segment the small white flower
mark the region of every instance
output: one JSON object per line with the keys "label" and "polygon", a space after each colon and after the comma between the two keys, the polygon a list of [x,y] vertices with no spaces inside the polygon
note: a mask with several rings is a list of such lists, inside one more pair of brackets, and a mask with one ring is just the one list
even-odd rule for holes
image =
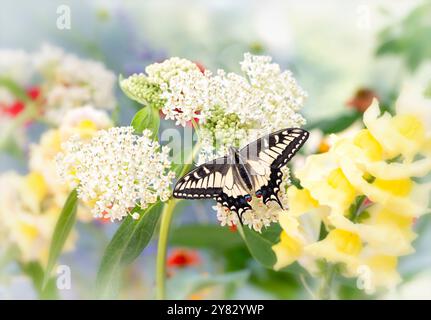
{"label": "small white flower", "polygon": [[135,135],[132,127],[119,127],[99,131],[92,140],[86,143],[81,142],[77,137],[72,137],[64,146],[64,152],[57,155],[57,163],[61,177],[73,188],[77,188],[79,198],[89,204],[93,204],[92,211],[95,217],[104,217],[113,220],[120,220],[129,214],[131,209],[138,205],[142,208],[146,208],[150,204],[155,203],[158,198],[162,201],[168,200],[171,194],[170,187],[174,174],[169,168],[171,164],[168,158],[169,147],[160,147],[158,142],[150,140],[151,131],[145,130],[141,136]]}
{"label": "small white flower", "polygon": [[175,124],[185,126],[187,122],[205,117],[204,111],[205,112],[210,104],[210,96],[211,92],[210,85],[210,79],[197,69],[187,72],[180,71],[178,74],[170,78],[168,86],[166,83],[161,86],[163,93],[161,96],[166,101],[161,111],[165,114],[167,119],[177,120]]}
{"label": "small white flower", "polygon": [[138,220],[140,217],[139,213],[136,213],[136,212],[132,214],[132,218],[135,220]]}
{"label": "small white flower", "polygon": [[[261,199],[252,198],[251,205],[253,209],[243,212],[242,219],[243,224],[260,233],[263,227],[268,227],[272,223],[278,222],[279,215],[281,208],[274,202],[268,202],[265,206]],[[237,214],[231,211],[219,203],[212,208],[217,212],[217,218],[222,226],[230,226],[237,225],[239,221]],[[287,188],[290,184],[288,167],[283,167],[282,170],[283,176],[283,180],[280,186],[280,190],[278,196],[282,204],[284,209],[288,209],[287,200]]]}

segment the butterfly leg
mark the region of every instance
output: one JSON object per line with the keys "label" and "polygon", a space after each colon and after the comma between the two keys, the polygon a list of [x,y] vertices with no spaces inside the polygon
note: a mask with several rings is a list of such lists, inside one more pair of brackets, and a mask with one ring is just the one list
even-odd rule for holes
{"label": "butterfly leg", "polygon": [[243,211],[240,215],[240,213],[236,211],[236,214],[241,225],[242,227],[243,225],[243,219],[242,221]]}

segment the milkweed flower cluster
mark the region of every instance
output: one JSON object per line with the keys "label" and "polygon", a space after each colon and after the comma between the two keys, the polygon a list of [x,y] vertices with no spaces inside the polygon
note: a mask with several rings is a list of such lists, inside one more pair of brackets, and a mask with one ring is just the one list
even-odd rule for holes
{"label": "milkweed flower cluster", "polygon": [[[59,206],[62,206],[67,196],[70,191],[68,187],[63,184],[57,171],[55,160],[56,155],[63,150],[61,145],[66,142],[73,136],[78,136],[83,143],[90,140],[98,130],[107,129],[111,128],[113,124],[106,111],[96,109],[89,105],[83,107],[70,110],[65,115],[59,127],[48,130],[42,134],[39,142],[30,145],[29,160],[29,168],[31,172],[36,172],[41,174],[48,187]],[[87,221],[92,218],[88,213],[88,208],[81,206],[78,211],[78,218],[83,221]]]}
{"label": "milkweed flower cluster", "polygon": [[[145,100],[151,103],[154,99],[154,94],[159,94],[156,105],[162,105],[161,109],[168,119],[174,119],[178,125],[185,126],[187,122],[198,119],[202,148],[200,163],[226,154],[227,148],[231,146],[240,147],[259,137],[276,130],[288,127],[298,127],[304,124],[305,120],[298,112],[303,105],[306,94],[298,85],[290,71],[281,71],[280,66],[271,62],[271,58],[267,56],[256,56],[246,53],[241,64],[241,69],[244,74],[227,73],[223,70],[219,70],[214,74],[208,70],[202,72],[198,66],[192,62],[185,59],[172,58],[160,63],[151,65],[146,68],[146,74],[134,75],[122,81],[122,87],[133,98],[139,101]],[[148,91],[149,83],[153,86]]]}
{"label": "milkweed flower cluster", "polygon": [[[306,121],[299,113],[307,94],[298,85],[290,71],[282,71],[279,65],[271,62],[271,56],[257,56],[246,53],[243,60],[240,64],[243,74],[229,73],[220,69],[214,74],[208,70],[202,71],[197,65],[190,61],[178,58],[172,58],[161,63],[151,65],[146,68],[146,74],[134,75],[122,81],[122,88],[129,96],[142,103],[155,101],[167,118],[175,120],[177,125],[183,126],[192,121],[199,120],[198,130],[201,149],[199,155],[198,163],[203,163],[226,154],[229,147],[242,147],[256,139],[279,129],[290,127],[301,127]],[[243,214],[244,223],[259,232],[263,227],[278,220],[278,209],[264,205],[260,202],[253,206],[254,210],[250,210]],[[236,215],[219,205],[214,208],[222,225],[234,225],[238,223]],[[287,169],[284,176],[286,184],[289,180]]]}
{"label": "milkweed flower cluster", "polygon": [[[92,104],[95,108],[109,110],[113,108],[115,104],[114,88],[115,80],[115,75],[99,62],[83,59],[71,54],[67,54],[60,48],[49,45],[43,45],[39,51],[33,52],[6,49],[0,50],[0,77],[11,82],[27,93],[28,97],[37,105],[37,116],[42,116],[57,125],[60,123],[65,113],[71,109],[80,107],[87,104]],[[15,116],[25,109],[25,101],[7,86],[0,86],[0,112]]]}
{"label": "milkweed flower cluster", "polygon": [[[108,218],[112,221],[121,219],[130,214],[131,209],[138,206],[144,209],[159,200],[167,201],[171,194],[170,186],[175,173],[169,169],[171,165],[168,156],[170,149],[165,146],[161,147],[158,142],[151,140],[151,131],[145,130],[141,136],[135,135],[132,127],[117,127],[112,129],[98,131],[90,141],[82,142],[77,136],[73,136],[64,146],[64,151],[57,156],[58,170],[63,180],[72,188],[77,188],[78,197],[91,207],[94,216],[100,218]],[[140,214],[134,213],[133,218],[138,219]]]}
{"label": "milkweed flower cluster", "polygon": [[[323,259],[330,263],[341,264],[343,275],[347,277],[358,277],[365,284],[364,288],[369,294],[379,287],[393,288],[401,279],[397,269],[398,257],[413,253],[412,241],[417,237],[413,229],[415,220],[428,211],[431,183],[420,182],[421,178],[429,174],[431,170],[431,102],[407,87],[401,94],[396,105],[396,116],[381,112],[376,99],[363,115],[364,128],[351,137],[338,137],[328,152],[309,156],[304,166],[296,172],[303,189],[290,186],[287,193],[288,197],[289,213],[280,213],[280,223],[283,229],[280,242],[273,247],[278,259],[275,268],[280,269],[295,261],[306,261]],[[329,234],[318,240],[316,229],[313,237],[308,236],[301,219],[306,215],[311,216],[325,224]],[[313,265],[308,263],[306,267],[314,273]]]}
{"label": "milkweed flower cluster", "polygon": [[88,104],[92,105],[96,108],[109,110],[114,108],[115,104],[114,90],[115,76],[112,72],[106,69],[104,65],[96,61],[81,59],[74,55],[66,53],[60,48],[49,45],[44,45],[40,50],[34,54],[34,65],[36,69],[43,77],[42,89],[45,100],[45,116],[51,121],[59,123],[62,117],[68,110]]}

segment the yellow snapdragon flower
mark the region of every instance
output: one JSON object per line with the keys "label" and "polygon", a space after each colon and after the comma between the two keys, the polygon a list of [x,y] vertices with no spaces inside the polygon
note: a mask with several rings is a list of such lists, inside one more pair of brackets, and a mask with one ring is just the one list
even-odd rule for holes
{"label": "yellow snapdragon flower", "polygon": [[[431,172],[431,101],[419,96],[410,96],[415,90],[407,89],[400,96],[396,104],[396,116],[381,112],[376,99],[363,115],[364,127],[353,134],[341,137],[333,135],[333,144],[327,152],[307,157],[304,166],[296,172],[303,190],[293,186],[288,189],[289,207],[288,218],[279,219],[283,230],[280,242],[273,247],[278,259],[275,267],[279,269],[299,259],[325,260],[329,263],[341,264],[344,277],[358,277],[358,286],[370,293],[379,287],[391,288],[398,284],[401,279],[397,271],[397,261],[399,256],[413,253],[412,241],[417,237],[413,229],[415,219],[428,212],[431,183],[419,182],[418,178],[424,177]],[[329,233],[322,240],[306,241],[298,233],[303,227],[299,218],[310,214],[318,217]]]}
{"label": "yellow snapdragon flower", "polygon": [[[24,262],[37,261],[44,265],[47,261],[50,244],[52,236],[61,208],[52,201],[50,193],[48,191],[46,182],[41,174],[37,172],[31,172],[25,176],[12,172],[5,172],[0,177],[0,187],[2,191],[0,195],[0,219],[2,222],[0,226],[0,235],[3,247],[14,246],[18,249],[18,257],[19,261]],[[73,249],[76,238],[76,233],[72,232],[65,245],[64,250],[69,251]]]}

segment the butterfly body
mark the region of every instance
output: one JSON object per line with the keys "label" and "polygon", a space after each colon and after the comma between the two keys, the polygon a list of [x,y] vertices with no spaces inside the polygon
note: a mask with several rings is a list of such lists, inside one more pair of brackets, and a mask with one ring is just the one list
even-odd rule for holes
{"label": "butterfly body", "polygon": [[227,155],[201,165],[178,180],[174,189],[173,196],[177,198],[193,199],[208,198],[213,198],[227,209],[236,213],[241,221],[242,214],[246,211],[252,209],[250,204],[252,197],[261,198],[264,204],[274,201],[283,207],[278,197],[279,188],[282,180],[282,174],[281,170],[305,142],[309,134],[306,130],[295,128],[288,128],[272,133],[249,144],[240,150],[230,147]]}

